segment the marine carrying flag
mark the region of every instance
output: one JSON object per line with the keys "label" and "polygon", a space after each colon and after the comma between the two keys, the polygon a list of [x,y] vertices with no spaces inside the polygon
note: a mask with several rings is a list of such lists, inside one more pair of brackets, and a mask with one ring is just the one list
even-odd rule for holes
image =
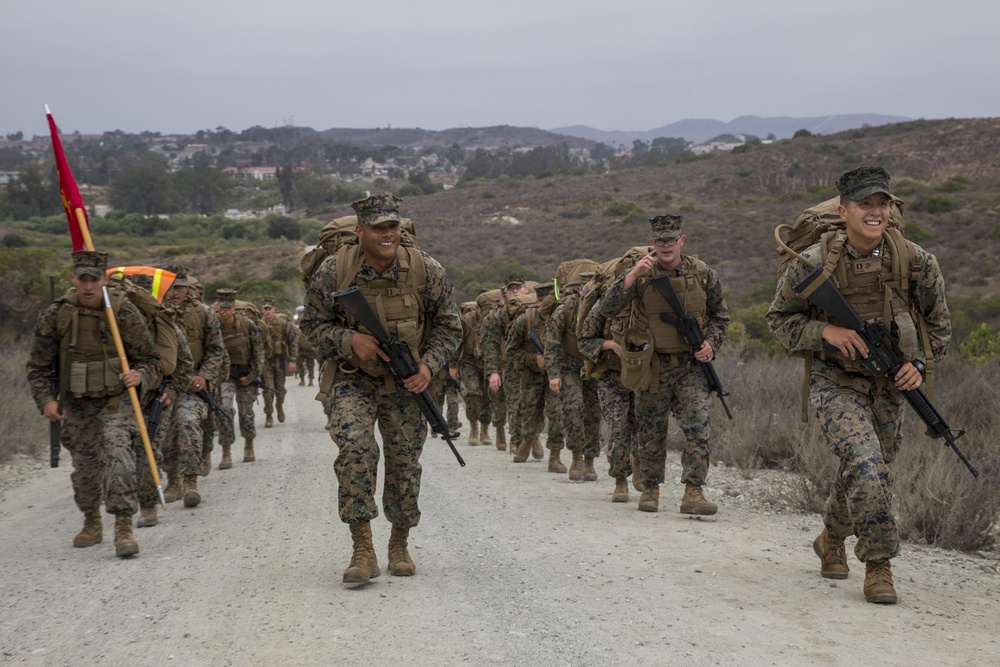
{"label": "marine carrying flag", "polygon": [[75,252],[86,250],[84,237],[78,217],[77,210],[81,212],[83,222],[89,232],[89,219],[86,207],[70,169],[59,137],[58,130],[52,115],[46,105],[46,114],[50,129],[53,148],[55,156],[55,162],[59,178],[61,198],[67,215],[74,253]]}

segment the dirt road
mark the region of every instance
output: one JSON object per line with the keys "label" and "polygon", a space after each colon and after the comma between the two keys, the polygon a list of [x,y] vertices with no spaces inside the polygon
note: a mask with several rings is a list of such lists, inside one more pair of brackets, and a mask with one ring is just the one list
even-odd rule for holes
{"label": "dirt road", "polygon": [[[340,578],[350,556],[350,535],[337,516],[334,453],[313,389],[291,385],[286,406],[287,422],[259,432],[256,461],[202,479],[203,504],[192,510],[171,503],[157,527],[136,530],[141,554],[127,561],[115,558],[109,521],[102,544],[83,550],[70,546],[82,520],[72,501],[68,462],[6,492],[0,505],[0,664],[23,665],[560,665],[977,665],[1000,664],[1000,579],[997,561],[907,544],[893,566],[901,604],[889,607],[866,604],[861,593],[864,567],[851,557],[851,578],[838,582],[821,579],[810,545],[819,528],[818,517],[788,513],[761,503],[758,482],[746,482],[732,469],[713,467],[707,495],[721,504],[717,517],[693,520],[675,512],[682,491],[675,483],[663,487],[660,514],[638,513],[636,492],[628,505],[609,502],[613,485],[602,459],[598,483],[576,483],[546,472],[544,461],[516,465],[494,448],[460,446],[469,467],[460,468],[442,441],[429,439],[423,457],[422,522],[410,535],[417,576],[393,578],[384,569],[389,526],[382,516],[372,525],[383,575],[365,588],[344,588]],[[673,457],[668,477],[678,479],[678,461]]]}

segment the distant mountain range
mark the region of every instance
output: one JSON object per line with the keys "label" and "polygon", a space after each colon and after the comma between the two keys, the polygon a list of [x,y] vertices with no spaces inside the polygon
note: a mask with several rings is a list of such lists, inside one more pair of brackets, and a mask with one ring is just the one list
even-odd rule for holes
{"label": "distant mountain range", "polygon": [[829,134],[869,126],[876,126],[909,121],[907,117],[872,114],[841,114],[819,117],[777,117],[741,116],[727,122],[710,119],[686,119],[646,131],[605,131],[582,125],[553,128],[551,132],[609,144],[631,145],[636,138],[648,143],[658,137],[680,138],[698,144],[706,142],[722,134],[750,134],[762,139],[772,133],[777,139],[791,138],[797,130],[805,129],[815,134]]}

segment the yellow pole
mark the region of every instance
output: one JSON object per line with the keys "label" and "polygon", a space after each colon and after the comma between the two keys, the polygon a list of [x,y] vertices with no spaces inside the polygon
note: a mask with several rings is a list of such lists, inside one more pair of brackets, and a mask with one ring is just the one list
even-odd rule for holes
{"label": "yellow pole", "polygon": [[[147,429],[144,415],[142,411],[137,392],[134,387],[126,387],[140,432],[149,467],[155,484],[162,507],[166,509],[163,489]],[[123,373],[129,372],[130,368],[121,338],[107,288],[103,287],[104,308],[109,327],[120,362]],[[85,248],[89,251],[95,250],[83,209],[76,208],[75,213],[84,241]]]}

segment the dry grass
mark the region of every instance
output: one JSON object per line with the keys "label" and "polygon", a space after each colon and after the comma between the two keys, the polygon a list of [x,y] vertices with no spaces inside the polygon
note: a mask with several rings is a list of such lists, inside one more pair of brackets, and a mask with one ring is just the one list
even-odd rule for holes
{"label": "dry grass", "polygon": [[31,399],[27,381],[25,367],[30,349],[27,342],[16,343],[9,339],[0,341],[0,376],[4,379],[0,386],[0,424],[4,425],[0,433],[0,464],[19,454],[26,454],[39,458],[48,452],[48,424],[40,415]]}

